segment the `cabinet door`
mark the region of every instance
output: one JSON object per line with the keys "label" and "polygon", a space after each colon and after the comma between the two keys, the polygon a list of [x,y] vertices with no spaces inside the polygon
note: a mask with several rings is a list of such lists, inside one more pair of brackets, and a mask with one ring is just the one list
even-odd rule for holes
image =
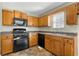
{"label": "cabinet door", "polygon": [[39,26],[44,27],[44,26],[48,26],[48,16],[42,16],[44,17],[40,17],[39,20]]}
{"label": "cabinet door", "polygon": [[14,12],[14,17],[17,18],[21,18],[22,16],[20,11],[14,10],[13,14]]}
{"label": "cabinet door", "polygon": [[2,46],[1,44],[2,48],[2,55],[9,53],[13,51],[13,37],[14,36],[10,35],[5,34],[7,35],[2,34],[2,40],[1,38],[2,42]]}
{"label": "cabinet door", "polygon": [[79,2],[77,2],[76,6],[77,4],[77,12],[79,15]]}
{"label": "cabinet door", "polygon": [[65,42],[64,47],[64,56],[73,56],[74,54],[74,43],[72,42],[74,42],[72,38],[65,38],[64,41]]}
{"label": "cabinet door", "polygon": [[72,4],[72,5],[67,6],[66,11],[66,21],[67,19],[66,23],[69,25],[76,25],[77,23],[77,11],[76,4]]}
{"label": "cabinet door", "polygon": [[43,19],[43,26],[48,26],[48,16],[44,16]]}
{"label": "cabinet door", "polygon": [[28,26],[33,26],[33,17],[32,16],[28,16]]}
{"label": "cabinet door", "polygon": [[51,42],[51,38],[50,37],[52,36],[46,35],[45,36],[45,48],[49,51],[51,52],[52,51]]}
{"label": "cabinet door", "polygon": [[2,25],[5,26],[9,26],[13,25],[13,20],[12,15],[12,11],[6,10],[2,10]]}
{"label": "cabinet door", "polygon": [[22,17],[22,19],[23,19],[27,20],[28,18],[27,14],[23,13],[21,13]]}
{"label": "cabinet door", "polygon": [[37,27],[38,25],[38,18],[37,17],[33,17],[33,26]]}
{"label": "cabinet door", "polygon": [[29,45],[30,47],[36,45],[37,45],[38,39],[38,33],[29,33]]}
{"label": "cabinet door", "polygon": [[37,17],[29,16],[28,17],[28,26],[30,26],[37,27],[38,25],[38,18]]}
{"label": "cabinet door", "polygon": [[45,17],[41,17],[39,20],[39,26],[44,27],[45,25],[45,21],[47,21],[43,18]]}
{"label": "cabinet door", "polygon": [[42,18],[39,18],[38,23],[39,28],[40,27],[43,26]]}
{"label": "cabinet door", "polygon": [[53,43],[52,41],[52,53],[54,53],[54,54],[59,56],[63,55],[63,41],[60,37],[54,36],[52,38]]}

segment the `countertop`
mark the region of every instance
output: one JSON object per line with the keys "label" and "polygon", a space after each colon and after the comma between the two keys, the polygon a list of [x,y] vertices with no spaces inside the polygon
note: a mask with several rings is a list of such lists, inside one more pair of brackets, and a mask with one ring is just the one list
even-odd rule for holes
{"label": "countertop", "polygon": [[67,32],[57,32],[45,31],[39,31],[40,34],[44,34],[56,36],[59,36],[71,38],[77,38],[77,33],[75,33],[69,32],[71,33]]}
{"label": "countertop", "polygon": [[[73,38],[77,37],[77,33],[73,33],[65,32],[57,32],[45,31],[26,31],[26,33],[33,33],[31,32],[35,33],[36,32],[42,34],[52,35],[65,37]],[[0,35],[3,34],[13,34],[13,32],[1,32]]]}

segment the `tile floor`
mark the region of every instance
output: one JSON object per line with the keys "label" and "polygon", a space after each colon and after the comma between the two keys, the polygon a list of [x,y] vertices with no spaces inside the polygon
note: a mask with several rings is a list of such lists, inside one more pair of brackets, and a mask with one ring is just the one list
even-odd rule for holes
{"label": "tile floor", "polygon": [[35,46],[24,50],[12,53],[5,55],[6,56],[53,56],[51,53],[44,49],[38,46]]}

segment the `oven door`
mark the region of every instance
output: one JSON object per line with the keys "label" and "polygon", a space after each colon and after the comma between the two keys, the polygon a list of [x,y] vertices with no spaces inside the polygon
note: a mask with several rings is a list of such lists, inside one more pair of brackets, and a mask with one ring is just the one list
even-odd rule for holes
{"label": "oven door", "polygon": [[28,43],[28,39],[26,38],[22,38],[20,39],[14,40],[14,50],[13,48],[14,52],[19,51],[25,49],[29,47]]}

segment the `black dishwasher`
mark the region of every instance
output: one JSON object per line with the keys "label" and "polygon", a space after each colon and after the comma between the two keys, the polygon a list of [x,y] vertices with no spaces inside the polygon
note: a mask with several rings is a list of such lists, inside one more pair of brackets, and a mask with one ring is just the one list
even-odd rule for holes
{"label": "black dishwasher", "polygon": [[43,34],[38,34],[38,44],[39,46],[44,48],[45,46],[45,35]]}

